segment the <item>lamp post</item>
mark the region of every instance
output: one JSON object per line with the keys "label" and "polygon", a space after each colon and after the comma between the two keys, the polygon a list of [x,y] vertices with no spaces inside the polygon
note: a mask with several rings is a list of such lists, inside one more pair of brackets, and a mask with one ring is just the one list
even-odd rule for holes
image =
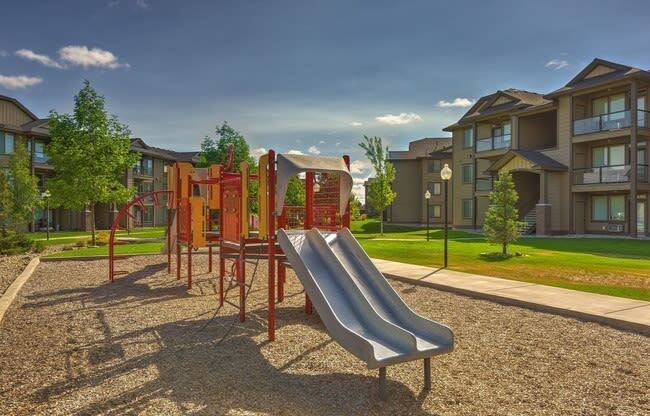
{"label": "lamp post", "polygon": [[45,200],[46,206],[46,238],[49,242],[50,232],[49,234],[50,219],[49,200],[51,196],[50,192],[47,188],[41,195],[44,200]]}
{"label": "lamp post", "polygon": [[447,164],[445,164],[440,173],[441,177],[444,183],[444,248],[444,268],[447,268],[448,264],[448,184],[452,176],[452,171]]}
{"label": "lamp post", "polygon": [[429,211],[430,207],[429,201],[431,197],[431,194],[429,190],[427,190],[424,195],[427,207],[426,212],[427,210],[427,218],[426,222],[427,226],[426,239],[428,242],[430,239],[429,231],[430,227],[430,215]]}

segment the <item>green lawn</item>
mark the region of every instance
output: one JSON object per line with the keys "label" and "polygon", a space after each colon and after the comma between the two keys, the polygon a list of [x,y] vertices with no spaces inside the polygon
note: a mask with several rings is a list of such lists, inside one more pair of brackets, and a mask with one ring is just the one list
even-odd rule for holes
{"label": "green lawn", "polygon": [[[519,252],[523,255],[504,259],[496,259],[482,254],[498,251],[498,246],[488,244],[481,235],[460,231],[449,231],[449,268],[460,271],[567,288],[584,291],[645,300],[650,300],[650,241],[597,238],[523,238],[509,248],[512,253]],[[426,229],[385,224],[384,236],[379,236],[379,223],[373,220],[353,222],[352,231],[371,257],[434,267],[442,266],[443,246],[443,230],[434,228],[430,232],[430,241],[426,242]],[[162,241],[117,246],[116,253],[123,254],[160,253]],[[59,257],[107,255],[109,249],[105,246],[55,253],[52,257]],[[145,238],[163,237],[165,228],[152,229],[139,229],[131,233],[132,237]],[[67,238],[72,236],[63,234]]]}
{"label": "green lawn", "polygon": [[[650,300],[650,241],[614,239],[542,238],[523,238],[511,246],[511,252],[520,252],[524,256],[499,259],[482,256],[483,253],[498,251],[500,247],[489,244],[479,235],[458,231],[450,232],[449,251],[449,268],[455,270],[604,294],[646,300]],[[431,241],[426,242],[426,230],[418,228],[387,226],[383,237],[378,234],[379,224],[375,221],[354,222],[352,228],[361,244],[371,257],[434,267],[441,267],[443,253],[442,230],[436,230],[431,233]]]}
{"label": "green lawn", "polygon": [[[163,245],[161,242],[154,242],[150,243],[139,243],[118,245],[114,248],[117,255],[138,254],[159,254]],[[108,256],[108,246],[100,246],[102,247],[85,248],[59,252],[46,256],[55,258],[68,257],[100,256]]]}
{"label": "green lawn", "polygon": [[[47,240],[47,232],[36,232],[27,234],[34,240],[41,241],[46,245],[62,245],[73,244],[81,240],[89,240],[91,237],[91,233],[84,231],[50,231],[50,240]],[[120,230],[116,234],[121,237],[146,238],[160,238],[164,237],[165,231],[165,227],[145,227],[133,229],[128,234],[127,231]],[[110,232],[110,230],[98,230],[97,233],[104,232]]]}

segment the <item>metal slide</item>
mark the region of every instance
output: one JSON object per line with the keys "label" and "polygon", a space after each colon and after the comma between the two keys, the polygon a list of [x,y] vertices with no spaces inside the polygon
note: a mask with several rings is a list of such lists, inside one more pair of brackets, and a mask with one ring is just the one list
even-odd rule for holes
{"label": "metal slide", "polygon": [[286,231],[281,229],[278,233],[279,243],[333,339],[372,368],[379,368],[402,362],[425,358],[453,351],[453,332],[447,327],[419,316],[408,307],[377,269],[347,228],[334,233],[321,233],[316,229],[305,231]]}

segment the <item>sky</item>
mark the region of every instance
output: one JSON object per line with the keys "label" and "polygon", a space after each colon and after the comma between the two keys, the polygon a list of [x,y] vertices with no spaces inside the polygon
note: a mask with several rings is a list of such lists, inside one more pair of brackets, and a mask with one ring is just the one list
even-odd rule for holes
{"label": "sky", "polygon": [[575,1],[369,1],[339,0],[315,1],[82,0],[36,1],[4,1],[0,50],[0,94],[16,98],[39,116],[46,117],[50,110],[70,113],[74,96],[86,78],[106,98],[109,112],[115,115],[148,144],[180,151],[198,150],[204,137],[213,134],[216,125],[226,121],[244,134],[255,153],[267,149],[325,155],[351,154],[356,193],[362,196],[362,183],[372,172],[358,144],[365,135],[382,137],[391,150],[405,150],[412,139],[449,136],[441,128],[456,122],[476,99],[501,89],[515,88],[544,93],[562,86],[595,57],[649,69],[650,1]]}

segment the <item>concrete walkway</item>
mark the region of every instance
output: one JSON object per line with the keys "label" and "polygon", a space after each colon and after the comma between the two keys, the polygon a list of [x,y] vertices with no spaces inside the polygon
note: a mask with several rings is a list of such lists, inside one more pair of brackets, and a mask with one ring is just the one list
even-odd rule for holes
{"label": "concrete walkway", "polygon": [[628,329],[650,335],[650,302],[584,292],[555,287],[498,278],[408,264],[378,259],[372,259],[380,271],[387,277],[410,283],[432,287],[438,289],[544,311],[602,323],[619,328]]}

